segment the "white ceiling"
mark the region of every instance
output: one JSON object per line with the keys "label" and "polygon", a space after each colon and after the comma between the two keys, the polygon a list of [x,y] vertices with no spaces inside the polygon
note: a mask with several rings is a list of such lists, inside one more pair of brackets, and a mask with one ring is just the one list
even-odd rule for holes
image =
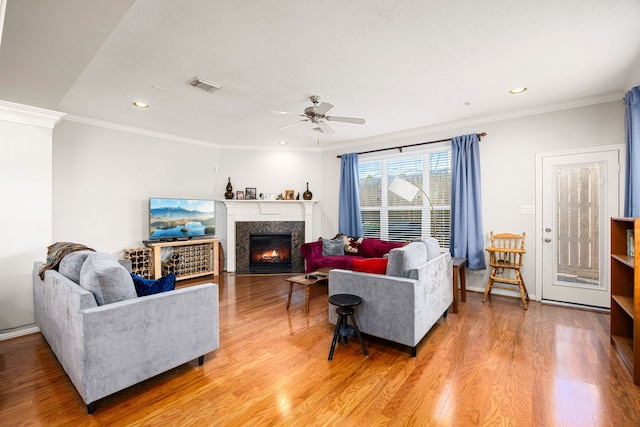
{"label": "white ceiling", "polygon": [[[640,1],[636,0],[271,0],[239,1],[183,0],[6,0],[6,14],[0,48],[0,99],[227,146],[273,146],[281,139],[296,147],[314,147],[319,135],[322,147],[417,128],[432,128],[450,123],[470,123],[618,99],[632,86],[640,83]],[[277,129],[297,119],[270,111],[302,112],[314,93],[336,106],[328,114],[366,118],[365,126],[331,122],[335,135],[318,134],[308,122],[282,130]],[[225,86],[212,94],[192,87],[186,83],[196,75]],[[526,86],[530,89],[522,95],[509,95],[508,90],[517,86]],[[134,99],[149,102],[150,108],[143,110],[131,106]]]}

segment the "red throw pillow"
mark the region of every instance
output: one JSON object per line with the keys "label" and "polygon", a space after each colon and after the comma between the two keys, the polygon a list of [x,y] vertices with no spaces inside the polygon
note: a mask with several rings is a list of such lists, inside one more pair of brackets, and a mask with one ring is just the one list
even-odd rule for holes
{"label": "red throw pillow", "polygon": [[386,258],[369,258],[365,259],[353,259],[352,268],[353,271],[377,274],[386,274],[388,259]]}

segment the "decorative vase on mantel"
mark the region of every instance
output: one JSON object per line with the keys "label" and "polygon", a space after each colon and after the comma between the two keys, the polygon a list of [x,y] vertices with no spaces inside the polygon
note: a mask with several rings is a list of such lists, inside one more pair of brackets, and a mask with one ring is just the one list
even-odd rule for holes
{"label": "decorative vase on mantel", "polygon": [[307,181],[306,186],[306,191],[302,194],[304,200],[312,200],[312,192],[309,191],[309,185]]}
{"label": "decorative vase on mantel", "polygon": [[233,199],[234,196],[233,189],[232,185],[230,181],[230,177],[229,176],[227,187],[226,185],[225,199]]}

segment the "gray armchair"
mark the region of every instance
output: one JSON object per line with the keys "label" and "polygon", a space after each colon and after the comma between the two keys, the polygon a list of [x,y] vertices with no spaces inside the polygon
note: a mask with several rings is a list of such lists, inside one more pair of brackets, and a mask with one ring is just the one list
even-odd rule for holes
{"label": "gray armchair", "polygon": [[[387,274],[374,274],[342,270],[332,270],[329,274],[329,296],[336,294],[353,294],[362,298],[362,304],[355,307],[355,317],[361,332],[411,347],[412,356],[416,356],[418,344],[433,326],[446,312],[453,301],[451,256],[448,252],[440,254],[435,240],[435,251],[433,245],[433,240],[423,239],[401,248],[393,249],[389,252]],[[334,306],[329,305],[329,321],[335,325],[337,318]]]}

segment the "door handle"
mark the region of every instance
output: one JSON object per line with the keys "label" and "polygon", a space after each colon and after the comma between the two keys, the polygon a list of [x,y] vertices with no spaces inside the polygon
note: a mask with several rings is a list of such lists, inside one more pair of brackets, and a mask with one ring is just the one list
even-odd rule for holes
{"label": "door handle", "polygon": [[551,242],[552,239],[548,237],[543,240],[547,243]]}

